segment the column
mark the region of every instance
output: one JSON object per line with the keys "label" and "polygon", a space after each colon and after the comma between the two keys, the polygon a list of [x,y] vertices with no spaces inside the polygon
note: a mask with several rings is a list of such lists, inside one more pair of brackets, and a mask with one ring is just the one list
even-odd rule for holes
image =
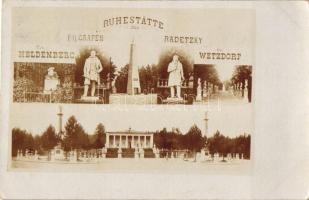
{"label": "column", "polygon": [[135,136],[133,134],[132,138],[131,143],[132,148],[135,148]]}
{"label": "column", "polygon": [[113,147],[116,147],[116,143],[115,139],[116,139],[115,135],[113,135]]}
{"label": "column", "polygon": [[150,148],[153,148],[153,134],[151,134],[150,137]]}
{"label": "column", "polygon": [[122,148],[122,135],[119,135],[119,148]]}
{"label": "column", "polygon": [[106,133],[106,142],[105,147],[108,148],[109,148],[110,144],[109,143],[109,135],[110,134]]}
{"label": "column", "polygon": [[126,148],[128,148],[128,135],[124,136],[126,137]]}
{"label": "column", "polygon": [[144,145],[143,145],[145,149],[146,147],[146,135],[144,135]]}
{"label": "column", "polygon": [[140,148],[141,147],[140,142],[140,136],[138,136],[138,147]]}

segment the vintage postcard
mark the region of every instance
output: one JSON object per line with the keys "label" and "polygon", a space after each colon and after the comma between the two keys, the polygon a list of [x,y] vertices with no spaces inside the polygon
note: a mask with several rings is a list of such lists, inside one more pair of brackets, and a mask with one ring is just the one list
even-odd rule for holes
{"label": "vintage postcard", "polygon": [[221,1],[215,2],[185,1],[32,1],[13,0],[3,2],[2,37],[2,55],[0,142],[0,199],[251,199],[301,199],[307,195],[308,161],[308,89],[308,60],[309,4],[298,2],[265,2]]}
{"label": "vintage postcard", "polygon": [[238,180],[238,184],[248,183],[252,174],[253,164],[252,137],[254,137],[254,120],[255,90],[256,12],[253,7],[217,7],[177,6],[153,4],[158,6],[136,6],[139,4],[92,2],[86,5],[72,6],[60,3],[50,2],[45,4],[13,4],[9,6],[8,49],[6,57],[9,61],[7,74],[11,79],[4,84],[10,89],[7,93],[7,130],[8,157],[5,167],[6,172],[19,175],[28,174],[41,174],[45,176],[86,176],[90,174],[107,177],[113,174],[138,177],[147,176],[165,177],[174,175],[178,177],[186,176],[205,177],[217,181],[217,177],[228,177],[232,180]]}

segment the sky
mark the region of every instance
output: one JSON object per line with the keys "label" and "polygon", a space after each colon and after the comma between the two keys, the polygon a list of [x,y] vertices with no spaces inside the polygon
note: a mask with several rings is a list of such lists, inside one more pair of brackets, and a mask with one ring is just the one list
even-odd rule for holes
{"label": "sky", "polygon": [[[65,124],[70,116],[74,115],[88,133],[93,134],[98,123],[102,123],[105,127],[107,131],[122,131],[130,129],[138,131],[154,131],[166,128],[171,131],[174,128],[179,128],[182,133],[186,133],[192,125],[196,124],[201,129],[204,134],[205,131],[205,113],[207,110],[209,120],[208,125],[208,135],[212,135],[218,130],[225,135],[233,137],[243,133],[252,134],[253,131],[252,104],[228,105],[224,105],[219,109],[215,106],[200,106],[196,107],[190,106],[170,106],[168,109],[166,105],[146,106],[104,105],[68,104],[62,104],[63,116],[63,124]],[[51,123],[58,131],[58,119],[57,114],[59,110],[59,105],[55,104],[32,103],[22,104],[14,103],[11,112],[11,127],[17,127],[28,130],[34,134],[41,134],[47,127]]]}
{"label": "sky", "polygon": [[[14,8],[13,16],[12,31],[13,43],[12,47],[13,55],[22,48],[25,48],[34,50],[38,48],[49,49],[74,49],[78,52],[79,48],[85,46],[94,45],[98,46],[107,57],[111,57],[113,61],[119,69],[129,62],[129,55],[130,43],[134,40],[136,46],[135,50],[136,54],[136,62],[137,67],[144,65],[158,63],[159,55],[164,49],[174,47],[187,51],[191,56],[196,64],[215,64],[217,68],[221,80],[229,79],[236,64],[252,64],[254,60],[255,36],[255,14],[253,10],[227,9],[214,8],[205,10],[199,9],[177,9],[173,10],[161,9],[140,9],[86,8],[88,9],[76,8],[72,9],[68,8]],[[143,16],[154,19],[158,19],[164,23],[163,29],[154,28],[146,26],[138,26],[134,28],[128,25],[122,25],[103,27],[104,20],[121,16]],[[199,52],[222,52],[231,53],[238,52],[242,53],[242,58],[238,61],[204,60],[199,58]],[[68,42],[67,39],[68,34],[92,34],[95,33],[104,34],[104,41],[96,43],[78,42]],[[202,38],[202,44],[186,44],[164,43],[164,36],[189,36]],[[49,24],[43,27],[42,24]]]}

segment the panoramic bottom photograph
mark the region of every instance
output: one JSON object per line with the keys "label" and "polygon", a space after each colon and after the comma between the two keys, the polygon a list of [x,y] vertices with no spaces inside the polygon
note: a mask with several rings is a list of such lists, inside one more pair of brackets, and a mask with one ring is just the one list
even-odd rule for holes
{"label": "panoramic bottom photograph", "polygon": [[253,121],[251,106],[229,106],[218,109],[212,109],[208,107],[201,107],[189,109],[171,109],[166,106],[158,106],[152,108],[104,107],[97,105],[82,105],[54,104],[50,105],[42,104],[13,104],[10,119],[11,134],[11,153],[12,157],[8,170],[19,171],[28,171],[111,172],[158,173],[199,173],[216,175],[218,174],[249,175],[251,171],[250,150]]}

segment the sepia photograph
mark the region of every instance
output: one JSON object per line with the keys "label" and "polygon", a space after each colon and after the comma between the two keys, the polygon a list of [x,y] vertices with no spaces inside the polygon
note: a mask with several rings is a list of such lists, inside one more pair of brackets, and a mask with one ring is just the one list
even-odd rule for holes
{"label": "sepia photograph", "polygon": [[251,143],[251,135],[253,131],[252,111],[249,107],[235,106],[220,110],[203,108],[198,110],[167,110],[163,107],[152,111],[138,110],[131,108],[127,110],[114,109],[102,110],[98,106],[58,105],[47,106],[43,104],[19,104],[13,108],[11,121],[12,133],[12,155],[11,170],[50,171],[48,170],[68,171],[135,172],[160,173],[186,173],[250,175]]}
{"label": "sepia photograph", "polygon": [[[211,9],[206,12],[200,9],[194,10],[186,9],[180,10],[148,9],[140,9],[92,8],[87,10],[63,8],[16,8],[12,9],[12,58],[14,71],[13,92],[13,102],[20,103],[58,103],[91,104],[130,104],[137,105],[160,104],[178,105],[213,104],[219,101],[224,104],[240,104],[244,105],[252,102],[252,78],[253,74],[255,39],[254,41],[255,19],[254,10],[246,9]],[[82,23],[80,12],[86,13],[89,19],[87,23]],[[49,29],[38,29],[40,23],[49,23]],[[196,23],[190,25],[186,20],[188,16]],[[23,17],[29,14],[33,16],[31,20]],[[95,16],[97,12],[103,13],[99,16]],[[235,21],[241,22],[230,26]],[[216,17],[216,21],[211,20]]]}

